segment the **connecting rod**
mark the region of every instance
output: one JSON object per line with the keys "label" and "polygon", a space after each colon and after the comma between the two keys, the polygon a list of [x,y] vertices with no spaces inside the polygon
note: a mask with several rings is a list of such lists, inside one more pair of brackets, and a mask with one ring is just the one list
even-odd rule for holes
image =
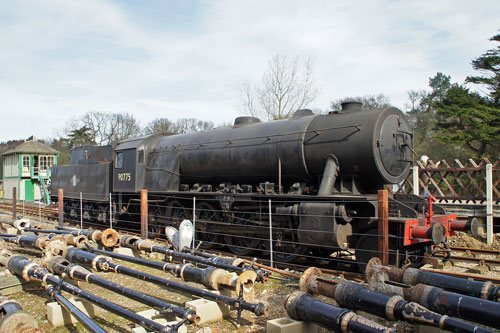
{"label": "connecting rod", "polygon": [[92,294],[62,280],[48,272],[44,267],[29,260],[23,256],[15,255],[13,256],[4,251],[0,256],[0,264],[7,266],[11,272],[22,277],[27,281],[35,281],[56,286],[67,292],[85,299],[99,306],[100,307],[132,321],[148,329],[158,332],[176,332],[177,330],[173,328],[159,324],[149,319],[139,315],[128,309]]}
{"label": "connecting rod", "polygon": [[214,290],[218,290],[222,288],[233,290],[238,294],[242,285],[245,293],[251,292],[254,283],[256,279],[256,273],[253,271],[245,271],[239,276],[234,273],[230,273],[224,270],[213,267],[203,268],[196,267],[191,264],[181,264],[163,263],[142,258],[135,257],[93,248],[87,248],[86,250],[93,253],[99,253],[114,258],[158,269],[171,274],[185,281],[198,283],[202,284],[206,287]]}
{"label": "connecting rod", "polygon": [[366,275],[368,277],[376,271],[382,271],[386,272],[390,280],[406,284],[412,286],[419,284],[429,285],[441,288],[445,290],[463,294],[496,302],[500,301],[500,286],[496,285],[489,281],[485,282],[476,281],[434,272],[425,271],[409,267],[403,268],[384,266],[379,262],[375,260],[367,266]]}
{"label": "connecting rod", "polygon": [[134,249],[165,254],[171,261],[176,260],[184,261],[201,264],[205,266],[210,266],[223,269],[240,274],[248,270],[254,270],[257,275],[256,282],[262,282],[266,281],[269,274],[269,272],[259,269],[253,269],[253,267],[242,267],[236,266],[226,260],[218,260],[221,259],[225,259],[215,256],[203,257],[183,252],[176,251],[166,247],[155,246],[151,240],[146,240],[133,236],[126,236],[122,238],[121,245],[124,247],[134,248]]}
{"label": "connecting rod", "polygon": [[68,260],[60,256],[54,256],[46,266],[53,273],[59,275],[65,274],[69,277],[74,280],[82,281],[98,285],[107,289],[113,291],[140,302],[160,309],[158,314],[173,313],[180,317],[185,318],[191,322],[197,323],[201,320],[192,310],[176,306],[156,298],[148,295],[117,284],[96,275],[92,273],[83,267],[75,264],[71,264]]}
{"label": "connecting rod", "polygon": [[446,291],[441,288],[422,284],[407,288],[384,283],[390,279],[387,269],[378,269],[382,266],[379,258],[372,258],[367,266],[367,279],[371,289],[387,294],[402,296],[405,300],[418,303],[429,309],[439,313],[464,319],[500,329],[500,323],[499,319],[500,307],[499,303],[473,297],[457,293]]}
{"label": "connecting rod", "polygon": [[395,332],[395,331],[372,321],[366,318],[356,314],[348,309],[337,307],[327,303],[322,302],[314,298],[310,295],[301,291],[297,291],[287,297],[285,301],[285,308],[289,316],[294,319],[314,323],[335,331],[344,333],[351,332],[373,333],[390,332]]}
{"label": "connecting rod", "polygon": [[370,290],[360,284],[343,280],[335,281],[324,279],[320,270],[313,266],[305,271],[300,280],[300,287],[302,291],[315,295],[321,294],[329,297],[335,299],[339,306],[345,307],[355,310],[361,310],[392,321],[403,320],[408,322],[437,327],[441,329],[456,332],[480,333],[493,332],[493,331],[434,312],[414,302],[409,302],[397,295],[393,296],[389,296],[382,293]]}
{"label": "connecting rod", "polygon": [[237,299],[208,291],[173,281],[117,264],[107,257],[73,247],[68,247],[64,257],[71,262],[80,264],[91,267],[97,271],[110,271],[126,275],[163,286],[169,289],[189,294],[198,296],[220,302],[229,305],[238,311],[238,324],[240,320],[242,310],[248,310],[259,316],[268,314],[268,308],[262,303],[250,303],[244,300],[242,296],[244,290],[240,290],[240,294]]}

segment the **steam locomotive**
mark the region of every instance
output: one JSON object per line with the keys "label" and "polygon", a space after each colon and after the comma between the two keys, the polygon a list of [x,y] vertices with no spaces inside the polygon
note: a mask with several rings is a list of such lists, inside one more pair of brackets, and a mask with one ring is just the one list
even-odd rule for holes
{"label": "steam locomotive", "polygon": [[[125,216],[137,218],[139,194],[142,189],[148,189],[149,223],[153,232],[162,231],[158,226],[177,225],[183,218],[194,218],[196,222],[196,239],[203,241],[201,247],[226,246],[237,255],[251,255],[269,247],[269,225],[272,225],[275,260],[293,262],[306,253],[327,256],[354,248],[357,261],[366,263],[378,250],[377,218],[378,214],[377,191],[386,185],[401,183],[406,179],[412,164],[412,133],[405,115],[395,107],[363,110],[359,102],[344,103],[341,111],[317,116],[307,109],[297,111],[290,119],[265,122],[253,117],[238,117],[232,127],[179,135],[154,135],[123,140],[111,146],[78,147],[71,151],[71,165],[52,167],[52,199],[56,202],[59,188],[64,190],[64,211],[67,218],[79,219],[81,209],[85,220],[109,224],[109,217],[116,221]],[[433,244],[441,242],[458,227],[455,215],[446,215],[443,209],[434,204],[433,214],[428,214],[431,202],[414,195],[392,195],[389,199],[389,230],[392,261],[404,262],[415,261],[429,251]],[[83,204],[80,208],[80,194]]]}

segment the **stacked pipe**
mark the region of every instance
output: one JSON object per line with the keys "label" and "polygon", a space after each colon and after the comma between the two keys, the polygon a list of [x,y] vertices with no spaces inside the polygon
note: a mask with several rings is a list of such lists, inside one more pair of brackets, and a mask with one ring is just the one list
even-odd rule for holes
{"label": "stacked pipe", "polygon": [[[114,262],[109,258],[89,252],[73,247],[69,247],[65,252],[65,258],[71,262],[91,267],[97,271],[113,272],[126,275],[163,286],[169,289],[193,295],[227,304],[238,311],[238,317],[237,321],[239,325],[242,310],[247,310],[252,312],[258,316],[265,315],[269,312],[267,308],[263,303],[250,303],[244,300],[242,296],[243,290],[240,290],[240,295],[237,299],[187,285],[133,269],[125,266],[119,265]],[[91,247],[85,248],[91,250]]]}
{"label": "stacked pipe", "polygon": [[12,256],[9,252],[3,251],[0,255],[0,263],[8,268],[14,274],[16,274],[28,281],[36,281],[58,287],[67,292],[85,299],[107,310],[134,322],[148,329],[158,332],[176,332],[177,329],[162,325],[154,321],[139,315],[128,309],[92,294],[64,281],[48,272],[43,266],[33,262],[22,256],[16,255]]}
{"label": "stacked pipe", "polygon": [[[154,252],[164,254],[172,260],[185,261],[200,264],[206,266],[212,266],[234,272],[240,274],[248,270],[254,270],[257,275],[256,282],[265,282],[270,273],[260,269],[255,269],[251,266],[247,267],[241,267],[234,264],[236,263],[235,259],[228,259],[215,256],[200,256],[178,251],[176,251],[166,247],[155,246],[151,240],[140,239],[139,237],[128,238],[128,241],[122,242],[122,246],[150,252]],[[237,259],[237,263],[242,263],[241,259]]]}
{"label": "stacked pipe", "polygon": [[51,229],[29,228],[25,228],[24,231],[27,232],[33,232],[37,234],[41,233],[52,234],[58,234],[62,235],[69,234],[74,236],[78,236],[82,235],[93,241],[97,243],[100,242],[106,247],[112,247],[118,244],[119,239],[119,235],[114,229],[110,228],[103,231],[99,230],[79,230],[65,227],[67,228],[61,229]]}
{"label": "stacked pipe", "polygon": [[421,270],[409,267],[402,268],[382,266],[377,260],[373,260],[369,266],[370,270],[366,272],[367,276],[371,276],[377,270],[386,272],[390,280],[412,286],[419,284],[425,284],[441,288],[446,290],[496,302],[500,301],[500,286],[494,284],[490,282],[482,282],[460,278],[443,274]]}
{"label": "stacked pipe", "polygon": [[[93,253],[102,254],[114,258],[158,269],[171,274],[185,281],[199,283],[210,289],[219,290],[223,288],[233,290],[238,294],[242,286],[245,293],[251,292],[257,276],[255,272],[251,270],[245,271],[238,276],[234,273],[230,273],[224,270],[214,267],[200,268],[196,267],[191,264],[179,264],[163,263],[146,259],[125,255],[114,252],[87,247],[86,250]],[[125,238],[121,240],[123,242]]]}
{"label": "stacked pipe", "polygon": [[289,316],[294,319],[314,323],[337,332],[347,333],[348,332],[378,333],[387,332],[395,332],[394,330],[378,324],[347,309],[334,306],[320,301],[314,298],[310,295],[301,291],[297,291],[286,298],[285,303],[285,307]]}
{"label": "stacked pipe", "polygon": [[[499,303],[462,294],[446,291],[441,288],[423,284],[418,284],[414,286],[406,286],[396,285],[385,283],[388,281],[404,282],[410,280],[409,282],[414,282],[419,279],[404,279],[405,274],[405,270],[394,267],[383,266],[378,258],[372,258],[367,266],[366,275],[371,289],[387,294],[401,296],[406,300],[418,303],[436,312],[447,315],[465,319],[485,325],[500,329],[500,323],[499,319],[500,307]],[[407,276],[418,276],[414,271],[410,270]],[[467,286],[467,280],[463,280],[463,284]],[[493,288],[486,283],[484,287]],[[455,289],[457,284],[453,284]]]}
{"label": "stacked pipe", "polygon": [[192,310],[176,306],[156,298],[114,283],[98,276],[92,273],[83,267],[75,264],[72,264],[61,256],[54,256],[47,264],[47,268],[53,273],[59,275],[65,275],[74,280],[87,282],[98,285],[107,289],[121,294],[127,297],[159,309],[158,314],[167,313],[173,313],[180,317],[195,323],[199,322],[200,318]]}
{"label": "stacked pipe", "polygon": [[314,267],[312,267],[305,271],[300,280],[300,287],[302,291],[315,295],[323,295],[335,299],[338,304],[343,307],[355,310],[361,310],[392,321],[401,320],[422,325],[434,326],[444,330],[475,333],[494,332],[487,329],[433,312],[422,306],[416,303],[406,301],[400,296],[391,296],[378,292],[373,291],[360,284],[343,280],[335,281],[324,279],[320,270]]}

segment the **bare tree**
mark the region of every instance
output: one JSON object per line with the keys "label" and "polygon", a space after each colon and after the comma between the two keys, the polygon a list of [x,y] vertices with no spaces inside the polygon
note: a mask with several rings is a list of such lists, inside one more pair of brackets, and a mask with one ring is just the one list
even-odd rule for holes
{"label": "bare tree", "polygon": [[82,117],[70,120],[65,129],[66,135],[73,135],[84,128],[85,130],[86,141],[93,142],[98,145],[103,145],[112,143],[120,140],[138,135],[141,131],[139,124],[133,115],[126,113],[110,113],[95,111],[91,111],[82,116]]}
{"label": "bare tree", "polygon": [[299,58],[295,57],[290,60],[285,55],[277,54],[268,62],[269,67],[267,72],[263,76],[261,86],[253,87],[248,80],[244,80],[239,91],[242,111],[246,114],[254,116],[260,115],[265,117],[269,120],[274,119],[282,119],[290,117],[293,112],[305,107],[309,104],[317,97],[318,93],[313,73],[313,65],[311,60],[307,59],[302,67],[299,64]]}
{"label": "bare tree", "polygon": [[348,97],[340,99],[335,100],[330,103],[331,110],[336,111],[340,111],[342,107],[341,106],[342,103],[350,101],[356,101],[362,103],[362,109],[369,110],[369,109],[382,108],[390,106],[390,97],[386,95],[382,94],[376,95],[368,95],[352,97]]}
{"label": "bare tree", "polygon": [[173,132],[175,133],[182,134],[213,129],[214,127],[214,123],[209,121],[205,121],[193,118],[182,118],[177,120],[173,126]]}
{"label": "bare tree", "polygon": [[144,134],[148,135],[149,134],[169,134],[173,133],[174,129],[174,123],[166,118],[157,118],[150,122],[144,129]]}

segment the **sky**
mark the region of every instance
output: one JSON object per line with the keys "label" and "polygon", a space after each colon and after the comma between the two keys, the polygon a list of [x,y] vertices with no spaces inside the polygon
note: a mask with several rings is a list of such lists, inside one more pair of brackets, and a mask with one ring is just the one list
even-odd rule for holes
{"label": "sky", "polygon": [[500,30],[500,1],[486,0],[373,0],[369,1],[343,0],[247,0],[178,1],[170,0],[130,1],[91,0],[79,1],[58,0],[30,1],[0,0],[0,141],[26,138],[33,135],[37,138],[54,138],[61,134],[68,121],[91,111],[132,113],[142,126],[157,118],[195,118],[219,123],[228,123],[241,114],[238,92],[244,79],[259,84],[272,56],[277,54],[311,60],[320,94],[309,107],[315,110],[327,110],[330,101],[346,97],[381,93],[389,96],[394,106],[405,109],[408,89],[427,89],[429,78],[439,72],[450,75],[453,82],[463,82],[466,76],[474,73],[470,65],[471,60],[494,46],[488,39]]}

